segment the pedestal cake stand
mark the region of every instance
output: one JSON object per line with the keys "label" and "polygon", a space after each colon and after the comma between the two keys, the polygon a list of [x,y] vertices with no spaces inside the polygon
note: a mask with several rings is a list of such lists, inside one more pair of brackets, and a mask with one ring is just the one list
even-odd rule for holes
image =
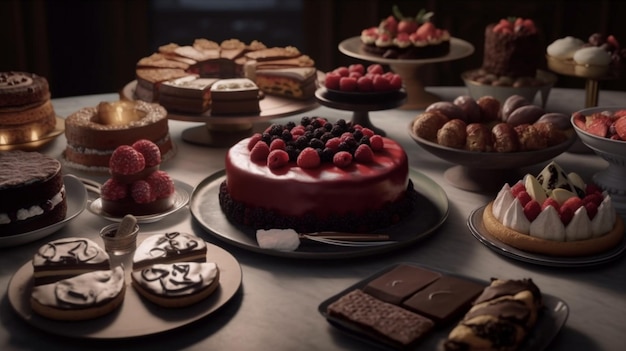
{"label": "pedestal cake stand", "polygon": [[[205,125],[188,128],[182,132],[182,139],[187,142],[198,145],[216,147],[228,147],[240,140],[252,135],[254,124],[267,121],[276,118],[283,117],[312,110],[318,106],[316,99],[299,100],[284,98],[269,95],[265,95],[259,102],[261,112],[257,115],[247,115],[219,116],[211,115],[211,110],[196,115],[168,111],[168,119],[190,122],[201,122]],[[137,81],[132,81],[125,86],[120,93],[120,99],[135,100],[134,93]]]}
{"label": "pedestal cake stand", "polygon": [[361,42],[360,37],[353,37],[342,41],[339,45],[339,51],[348,56],[359,59],[372,62],[389,65],[392,70],[401,76],[407,93],[407,101],[401,108],[410,110],[415,109],[422,109],[433,103],[441,100],[438,96],[426,91],[424,86],[419,77],[419,71],[424,65],[434,63],[446,62],[463,58],[471,55],[474,51],[473,45],[467,42],[457,38],[451,38],[450,52],[446,56],[426,59],[395,59],[385,58],[367,53],[361,49]]}

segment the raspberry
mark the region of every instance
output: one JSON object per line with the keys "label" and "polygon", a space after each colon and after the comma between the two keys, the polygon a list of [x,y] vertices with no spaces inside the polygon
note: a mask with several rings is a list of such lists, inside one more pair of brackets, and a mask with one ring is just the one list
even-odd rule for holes
{"label": "raspberry", "polygon": [[367,73],[378,74],[383,74],[384,72],[382,65],[378,64],[372,64],[367,67]]}
{"label": "raspberry", "polygon": [[369,137],[370,146],[373,151],[379,151],[383,149],[384,147],[384,141],[381,135],[371,135],[373,136]]}
{"label": "raspberry", "polygon": [[304,127],[300,125],[301,126],[297,126],[291,129],[291,131],[290,131],[293,137],[293,139],[297,139],[297,137],[302,135],[305,133],[305,129]]}
{"label": "raspberry", "polygon": [[270,151],[269,147],[266,143],[262,141],[258,141],[254,146],[250,152],[250,158],[252,161],[265,163]]}
{"label": "raspberry", "polygon": [[349,152],[345,151],[338,151],[333,157],[333,164],[338,167],[342,168],[346,167],[352,163],[352,156]]}
{"label": "raspberry", "polygon": [[249,151],[251,151],[255,144],[262,139],[262,135],[259,133],[254,133],[250,138],[247,147]]}
{"label": "raspberry", "polygon": [[287,152],[285,150],[281,149],[275,149],[271,151],[270,152],[267,159],[267,166],[271,169],[276,169],[282,167],[288,163],[289,161],[289,156]]}
{"label": "raspberry", "polygon": [[328,73],[327,73],[324,81],[325,85],[326,88],[334,90],[339,90],[339,82],[342,76],[335,72],[330,72]]}
{"label": "raspberry", "polygon": [[347,77],[349,74],[349,70],[348,68],[344,66],[340,66],[333,70],[333,72],[338,74],[342,77]]}
{"label": "raspberry", "polygon": [[362,129],[361,127],[361,132],[366,136],[371,137],[376,134],[375,133],[375,132],[369,128],[365,127],[363,127]]}
{"label": "raspberry", "polygon": [[110,178],[100,187],[101,197],[105,200],[109,200],[113,201],[120,200],[128,196],[128,191],[126,185],[118,182],[112,178]]}
{"label": "raspberry", "polygon": [[310,147],[306,147],[306,148],[302,150],[298,156],[297,161],[297,165],[302,168],[308,168],[306,169],[316,168],[320,166],[321,161],[319,156],[316,150]]}
{"label": "raspberry", "polygon": [[558,212],[560,208],[560,206],[556,200],[552,198],[546,198],[541,207],[542,210],[548,207],[548,206],[552,206]]}
{"label": "raspberry", "polygon": [[585,204],[591,202],[598,206],[602,203],[603,199],[604,199],[601,193],[593,192],[593,193],[586,195],[583,199],[583,203]]}
{"label": "raspberry", "polygon": [[325,143],[325,147],[330,149],[333,150],[337,150],[341,142],[340,138],[336,137],[334,137],[330,139]]}
{"label": "raspberry", "polygon": [[109,161],[109,168],[114,173],[125,175],[133,174],[137,173],[145,168],[145,160],[142,154],[129,145],[122,145],[115,149]]}
{"label": "raspberry", "polygon": [[156,196],[154,195],[150,186],[148,182],[144,180],[139,180],[134,182],[133,182],[130,189],[132,198],[136,203],[143,204],[152,202],[156,200]]}
{"label": "raspberry", "polygon": [[602,193],[602,189],[598,186],[592,183],[588,183],[586,186],[585,192],[586,194],[599,193],[601,194]]}
{"label": "raspberry", "polygon": [[524,207],[524,213],[527,219],[531,222],[535,220],[540,213],[541,211],[541,205],[535,200],[530,200]]}
{"label": "raspberry", "polygon": [[354,139],[354,137],[352,133],[348,132],[345,132],[339,137],[341,142],[345,142],[349,140],[350,139]]}
{"label": "raspberry", "polygon": [[571,208],[567,207],[565,208],[561,208],[559,212],[559,216],[564,226],[568,225],[572,219],[574,215],[574,211]]}
{"label": "raspberry", "polygon": [[532,198],[528,193],[526,190],[523,190],[519,192],[516,197],[520,202],[523,207],[525,207],[527,203],[531,201],[532,199]]}
{"label": "raspberry", "polygon": [[286,145],[285,141],[279,138],[272,140],[272,142],[270,144],[269,149],[270,151],[278,149],[283,150],[285,149]]}
{"label": "raspberry", "polygon": [[357,86],[357,79],[353,77],[341,77],[339,83],[339,89],[342,91],[355,91]]}
{"label": "raspberry", "polygon": [[384,77],[382,75],[378,75],[373,77],[373,87],[374,91],[387,91],[391,90],[391,85],[389,81]]}
{"label": "raspberry", "polygon": [[153,192],[157,199],[166,198],[172,195],[175,191],[174,183],[170,177],[166,172],[162,171],[155,171],[146,177],[146,181],[150,186],[152,192]]}
{"label": "raspberry", "polygon": [[145,139],[141,139],[133,143],[132,147],[136,150],[142,154],[145,160],[145,167],[151,167],[159,165],[161,162],[161,153],[159,148],[156,144],[149,140]]}
{"label": "raspberry", "polygon": [[361,75],[365,74],[365,68],[363,65],[363,64],[358,63],[356,64],[352,64],[348,66],[348,70],[351,72],[356,72],[361,74]]}
{"label": "raspberry", "polygon": [[358,91],[365,92],[369,92],[373,91],[373,82],[371,78],[367,76],[363,76],[357,79],[357,87]]}
{"label": "raspberry", "polygon": [[515,197],[522,191],[526,191],[526,189],[524,183],[520,182],[519,182],[512,186],[510,190],[512,195]]}
{"label": "raspberry", "polygon": [[372,150],[369,146],[365,144],[360,144],[357,148],[354,153],[354,158],[357,162],[362,163],[368,163],[373,161],[374,155]]}
{"label": "raspberry", "polygon": [[396,90],[398,90],[402,88],[402,83],[403,85],[402,78],[397,74],[393,74],[390,79],[389,81],[390,83],[391,89]]}

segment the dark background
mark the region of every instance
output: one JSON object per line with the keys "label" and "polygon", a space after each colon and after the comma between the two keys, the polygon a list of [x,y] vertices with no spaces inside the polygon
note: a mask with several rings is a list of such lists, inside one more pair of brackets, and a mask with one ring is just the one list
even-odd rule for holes
{"label": "dark background", "polygon": [[[422,8],[435,12],[434,22],[440,27],[447,28],[453,36],[472,43],[476,52],[469,57],[454,61],[424,66],[421,78],[426,85],[462,85],[461,72],[481,66],[485,26],[502,18],[514,16],[534,19],[546,45],[559,38],[569,35],[585,40],[594,32],[615,35],[626,47],[626,2],[619,0],[426,0],[422,1],[398,0],[157,0],[0,0],[0,71],[18,70],[37,73],[48,78],[53,97],[115,92],[134,79],[135,64],[139,59],[156,51],[158,46],[174,42],[185,46],[202,37],[219,42],[226,39],[237,38],[245,42],[257,39],[269,46],[293,45],[316,60],[317,68],[324,71],[357,61],[340,53],[336,46],[344,39],[359,35],[362,29],[375,25],[383,18],[391,14],[391,6],[396,3],[406,15],[414,15]],[[584,88],[584,80],[572,77],[559,76],[558,87]],[[626,82],[622,80],[600,81],[600,89],[626,90]]]}

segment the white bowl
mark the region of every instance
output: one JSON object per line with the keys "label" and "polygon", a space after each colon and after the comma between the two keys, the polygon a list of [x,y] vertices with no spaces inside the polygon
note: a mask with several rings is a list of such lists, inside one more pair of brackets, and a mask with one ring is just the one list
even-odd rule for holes
{"label": "white bowl", "polygon": [[479,70],[471,70],[463,73],[462,78],[468,90],[469,95],[476,100],[483,96],[491,96],[497,99],[500,103],[504,103],[507,98],[513,95],[520,95],[524,97],[529,101],[534,101],[538,91],[540,94],[541,106],[545,108],[550,91],[557,79],[556,75],[547,71],[539,70],[537,72],[536,78],[545,82],[545,84],[536,86],[524,86],[520,87],[506,86],[497,86],[480,83],[470,78]]}
{"label": "white bowl", "polygon": [[587,132],[579,128],[574,122],[574,116],[579,113],[586,116],[596,113],[606,111],[626,110],[626,106],[614,106],[610,107],[597,107],[584,109],[576,112],[572,115],[571,122],[575,131],[581,142],[592,150],[599,156],[608,161],[609,165],[606,169],[593,175],[593,181],[610,194],[617,211],[619,213],[626,218],[626,141],[615,140],[608,138],[598,136]]}

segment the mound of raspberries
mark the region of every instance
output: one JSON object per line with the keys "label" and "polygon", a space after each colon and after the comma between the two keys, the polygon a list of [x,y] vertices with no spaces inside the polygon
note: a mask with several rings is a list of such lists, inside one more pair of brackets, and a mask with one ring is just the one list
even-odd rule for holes
{"label": "mound of raspberries", "polygon": [[331,123],[325,118],[304,116],[301,120],[299,125],[292,121],[282,124],[273,124],[262,133],[256,133],[249,139],[247,147],[250,152],[250,157],[253,162],[265,162],[269,168],[276,169],[284,166],[291,162],[295,162],[299,167],[310,169],[317,168],[323,163],[331,163],[340,168],[348,167],[354,163],[368,163],[373,161],[375,152],[382,150],[384,146],[383,138],[370,129],[341,119],[335,123]]}

